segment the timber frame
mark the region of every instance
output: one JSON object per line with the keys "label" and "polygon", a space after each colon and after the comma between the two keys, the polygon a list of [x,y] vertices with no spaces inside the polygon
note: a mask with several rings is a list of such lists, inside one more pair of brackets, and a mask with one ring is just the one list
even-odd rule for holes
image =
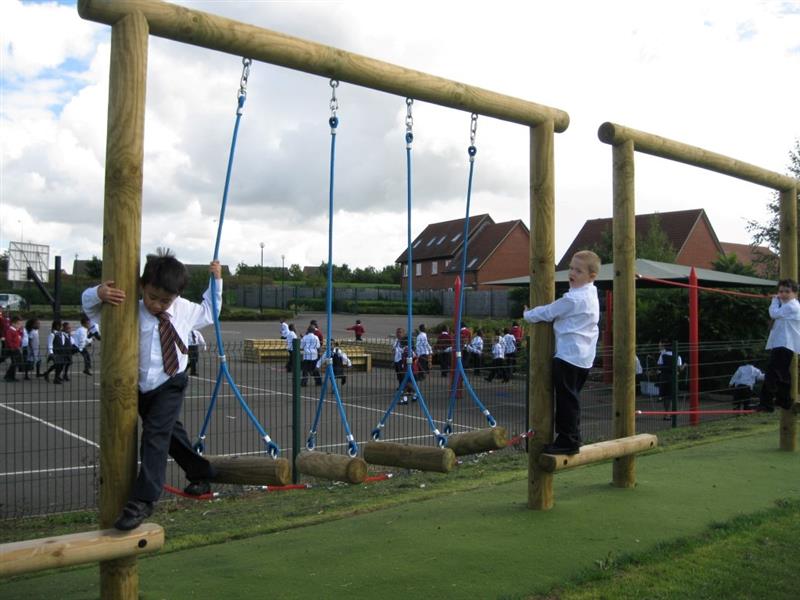
{"label": "timber frame", "polygon": [[[207,13],[155,0],[78,0],[80,17],[112,26],[104,200],[103,279],[114,279],[122,289],[135,289],[139,271],[145,96],[149,35],[153,35],[431,103],[524,125],[530,128],[530,212],[533,234],[531,238],[531,303],[544,304],[554,300],[554,133],[566,131],[570,119],[566,112],[409,69]],[[101,377],[101,454],[100,525],[109,527],[130,492],[136,474],[137,380],[138,351],[136,302],[116,307],[103,307],[104,338],[103,357],[109,366]],[[138,598],[138,577],[135,557],[101,562],[101,597],[114,598]],[[536,431],[552,430],[552,409],[548,404],[551,362],[547,358],[535,364],[530,418]],[[548,357],[552,354],[552,329],[545,324],[533,327],[533,356]],[[529,484],[529,507],[540,508],[532,493],[535,483]],[[532,448],[540,448],[547,440],[537,438]]]}

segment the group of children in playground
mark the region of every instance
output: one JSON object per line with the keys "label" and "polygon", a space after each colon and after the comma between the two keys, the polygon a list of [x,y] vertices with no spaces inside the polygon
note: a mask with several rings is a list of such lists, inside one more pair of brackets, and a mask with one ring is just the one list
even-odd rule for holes
{"label": "group of children in playground", "polygon": [[[222,295],[221,269],[218,261],[213,261],[208,269],[217,284],[206,289],[201,305],[179,297],[189,280],[186,267],[166,250],[156,255],[149,255],[140,281],[139,322],[139,413],[142,423],[140,469],[129,500],[114,525],[119,530],[133,530],[152,514],[165,480],[167,457],[172,456],[184,471],[190,483],[184,490],[188,495],[201,495],[210,491],[210,481],[216,474],[212,465],[194,449],[179,417],[187,383],[187,345],[191,331],[214,323],[213,305],[220,311]],[[554,440],[542,449],[546,454],[569,455],[580,452],[580,393],[595,358],[600,313],[597,290],[594,283],[600,268],[600,258],[592,251],[579,251],[572,257],[569,269],[569,291],[552,303],[524,310],[524,320],[530,323],[551,322],[555,337],[555,349],[552,365],[554,404]],[[790,391],[790,366],[792,358],[800,349],[800,304],[797,299],[798,285],[794,280],[782,279],[768,310],[773,323],[766,346],[771,352],[757,411],[773,412],[775,405],[788,410],[793,402]],[[128,295],[110,280],[83,292],[83,310],[94,322],[99,322],[101,303],[117,306],[126,301]],[[320,350],[320,333],[313,320],[302,339],[308,340],[306,348]],[[398,330],[396,349],[403,349],[403,330]],[[288,339],[295,331],[288,325],[284,333]],[[425,326],[420,326],[417,340],[425,335]],[[212,288],[217,296],[212,304]],[[356,335],[363,336],[363,328]]]}

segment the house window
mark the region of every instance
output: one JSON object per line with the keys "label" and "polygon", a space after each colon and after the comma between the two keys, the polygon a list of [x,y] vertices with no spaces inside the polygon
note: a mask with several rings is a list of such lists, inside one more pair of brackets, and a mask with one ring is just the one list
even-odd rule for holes
{"label": "house window", "polygon": [[405,278],[409,277],[408,276],[408,264],[404,264],[403,267],[402,276]]}
{"label": "house window", "polygon": [[415,266],[415,275],[417,276],[421,276],[422,274],[422,263],[416,263]]}
{"label": "house window", "polygon": [[451,242],[455,242],[459,240],[461,236],[461,233],[457,233],[451,240]]}
{"label": "house window", "polygon": [[418,247],[422,240],[420,239],[419,239],[413,244],[412,248],[416,248]]}
{"label": "house window", "polygon": [[436,240],[436,238],[434,237],[427,243],[426,247],[428,247],[432,245]]}
{"label": "house window", "polygon": [[445,269],[449,267],[452,261],[449,259],[448,258],[445,262]]}
{"label": "house window", "polygon": [[438,240],[437,245],[441,245],[444,241],[446,238],[446,236],[443,236]]}
{"label": "house window", "polygon": [[477,263],[478,259],[477,257],[471,260],[467,266],[467,268],[471,268]]}
{"label": "house window", "polygon": [[438,262],[439,261],[435,260],[431,263],[431,275],[437,275],[438,273]]}

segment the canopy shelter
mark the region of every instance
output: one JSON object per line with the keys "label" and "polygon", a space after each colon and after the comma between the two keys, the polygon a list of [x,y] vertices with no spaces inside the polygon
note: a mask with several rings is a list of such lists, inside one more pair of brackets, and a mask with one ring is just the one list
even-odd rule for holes
{"label": "canopy shelter", "polygon": [[[648,288],[669,285],[653,280],[658,280],[689,284],[692,267],[643,259],[635,259],[636,283],[638,288]],[[773,288],[777,285],[777,281],[694,267],[700,287],[719,288]],[[602,265],[595,284],[599,289],[612,289],[615,269],[614,263],[607,263]],[[524,276],[487,282],[487,285],[498,285],[517,286],[530,285],[530,276]],[[555,272],[555,281],[557,288],[568,286],[568,269]]]}

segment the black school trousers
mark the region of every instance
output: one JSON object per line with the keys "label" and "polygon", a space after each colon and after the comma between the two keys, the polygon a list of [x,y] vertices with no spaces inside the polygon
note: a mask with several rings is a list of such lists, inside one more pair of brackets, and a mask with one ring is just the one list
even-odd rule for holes
{"label": "black school trousers", "polygon": [[580,424],[580,410],[579,395],[589,373],[589,369],[579,367],[558,358],[553,358],[552,376],[555,399],[555,430],[556,436],[555,443],[561,446],[579,447],[581,443]]}
{"label": "black school trousers", "polygon": [[188,381],[187,373],[183,372],[174,376],[153,390],[146,392],[139,392],[138,403],[138,410],[142,423],[140,458],[141,463],[137,479],[132,492],[132,498],[147,502],[155,502],[160,497],[165,480],[167,457],[172,456],[191,482],[211,479],[216,473],[210,463],[194,450],[184,427],[179,420],[180,412]]}
{"label": "black school trousers", "polygon": [[790,372],[791,362],[794,355],[793,351],[784,347],[771,348],[768,364],[765,371],[765,377],[760,396],[760,401],[763,406],[772,407],[776,404],[781,407],[788,409],[791,405],[791,377]]}

